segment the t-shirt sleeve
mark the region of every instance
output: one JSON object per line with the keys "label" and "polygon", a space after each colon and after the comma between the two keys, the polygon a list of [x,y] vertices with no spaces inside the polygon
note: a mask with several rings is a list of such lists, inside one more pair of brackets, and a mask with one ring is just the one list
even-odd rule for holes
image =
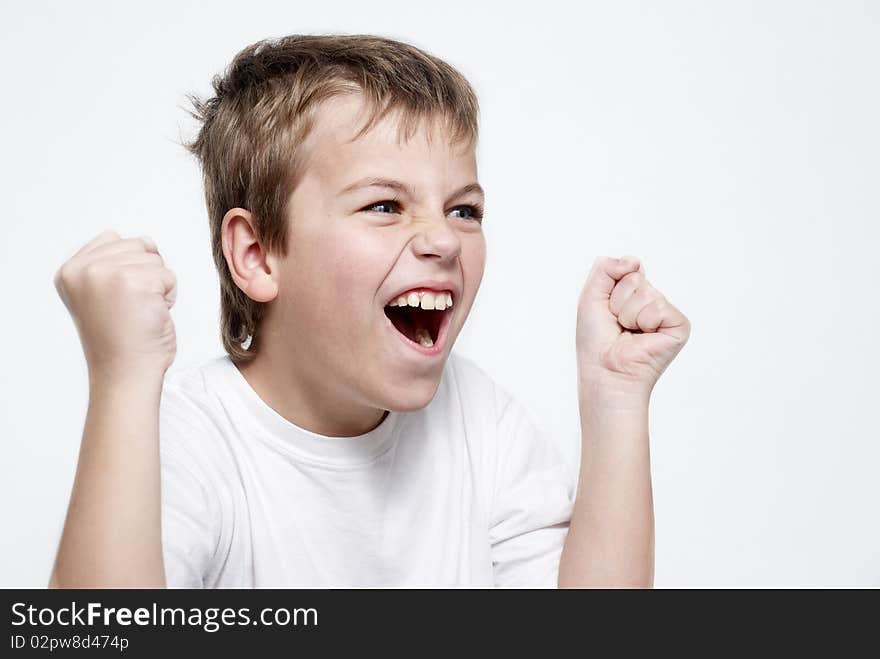
{"label": "t-shirt sleeve", "polygon": [[495,585],[501,587],[533,587],[556,588],[561,553],[568,530],[576,491],[576,482],[560,448],[538,428],[522,404],[505,393],[499,393],[497,399],[500,412],[498,423],[496,478],[490,525],[490,536]]}
{"label": "t-shirt sleeve", "polygon": [[199,451],[198,446],[203,443],[205,430],[194,407],[176,387],[166,384],[163,389],[160,411],[160,434],[162,543],[167,588],[203,588],[211,586],[207,583],[211,563],[217,551],[220,535],[220,509],[214,487],[205,468],[197,458]]}

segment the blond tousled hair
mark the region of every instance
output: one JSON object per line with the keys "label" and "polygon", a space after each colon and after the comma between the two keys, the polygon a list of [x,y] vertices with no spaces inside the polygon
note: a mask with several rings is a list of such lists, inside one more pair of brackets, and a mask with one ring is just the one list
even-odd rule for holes
{"label": "blond tousled hair", "polygon": [[359,138],[392,111],[399,112],[405,140],[409,139],[423,119],[442,119],[452,142],[477,143],[479,102],[469,82],[452,66],[410,44],[374,35],[293,35],[256,42],[240,51],[223,74],[213,77],[214,96],[206,99],[187,93],[194,110],[189,113],[202,124],[195,139],[184,146],[198,158],[202,170],[214,260],[219,273],[221,297],[221,336],[224,348],[234,361],[248,361],[256,354],[258,329],[264,306],[248,297],[232,280],[221,246],[221,223],[227,211],[235,206],[247,209],[253,214],[256,236],[264,250],[284,256],[287,252],[286,204],[301,176],[307,156],[300,147],[314,125],[319,104],[341,94],[362,93],[366,104],[368,120],[354,138]]}

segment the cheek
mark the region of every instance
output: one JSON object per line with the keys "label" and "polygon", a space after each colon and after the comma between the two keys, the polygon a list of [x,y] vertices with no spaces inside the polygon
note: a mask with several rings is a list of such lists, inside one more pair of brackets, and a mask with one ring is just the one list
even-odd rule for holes
{"label": "cheek", "polygon": [[486,259],[486,245],[484,233],[479,233],[462,240],[461,257],[462,268],[466,287],[470,288],[474,294],[479,286],[484,272]]}
{"label": "cheek", "polygon": [[321,247],[323,253],[320,271],[316,275],[324,281],[324,286],[336,292],[351,291],[342,295],[346,298],[363,297],[366,293],[373,297],[388,268],[388,241],[382,241],[381,237],[364,232],[349,231],[343,234],[337,234],[329,237]]}
{"label": "cheek", "polygon": [[[373,315],[378,306],[377,291],[388,269],[387,243],[362,232],[349,231],[345,232],[330,232],[315,244],[316,254],[311,256],[311,279],[314,286],[313,302],[321,309],[319,313],[325,319],[335,320],[338,328],[344,332],[346,327],[357,333],[362,323],[374,321]],[[339,321],[344,318],[348,319],[344,324]]]}

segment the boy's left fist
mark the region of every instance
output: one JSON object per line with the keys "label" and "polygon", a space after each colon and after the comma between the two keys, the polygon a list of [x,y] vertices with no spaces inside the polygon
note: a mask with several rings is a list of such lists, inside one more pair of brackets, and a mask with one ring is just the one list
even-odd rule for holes
{"label": "boy's left fist", "polygon": [[604,257],[597,258],[587,278],[579,299],[576,336],[579,381],[582,386],[590,386],[594,392],[605,388],[628,396],[649,397],[655,383],[687,341],[690,333],[690,321],[646,280],[644,269],[637,257],[625,256],[620,259]]}

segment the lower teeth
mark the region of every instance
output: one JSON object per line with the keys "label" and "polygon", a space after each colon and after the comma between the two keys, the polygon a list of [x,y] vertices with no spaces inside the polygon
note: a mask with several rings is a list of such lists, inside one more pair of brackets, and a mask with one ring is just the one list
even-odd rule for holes
{"label": "lower teeth", "polygon": [[425,347],[430,347],[434,345],[434,343],[427,329],[423,328],[418,328],[415,332],[415,336],[421,345]]}

